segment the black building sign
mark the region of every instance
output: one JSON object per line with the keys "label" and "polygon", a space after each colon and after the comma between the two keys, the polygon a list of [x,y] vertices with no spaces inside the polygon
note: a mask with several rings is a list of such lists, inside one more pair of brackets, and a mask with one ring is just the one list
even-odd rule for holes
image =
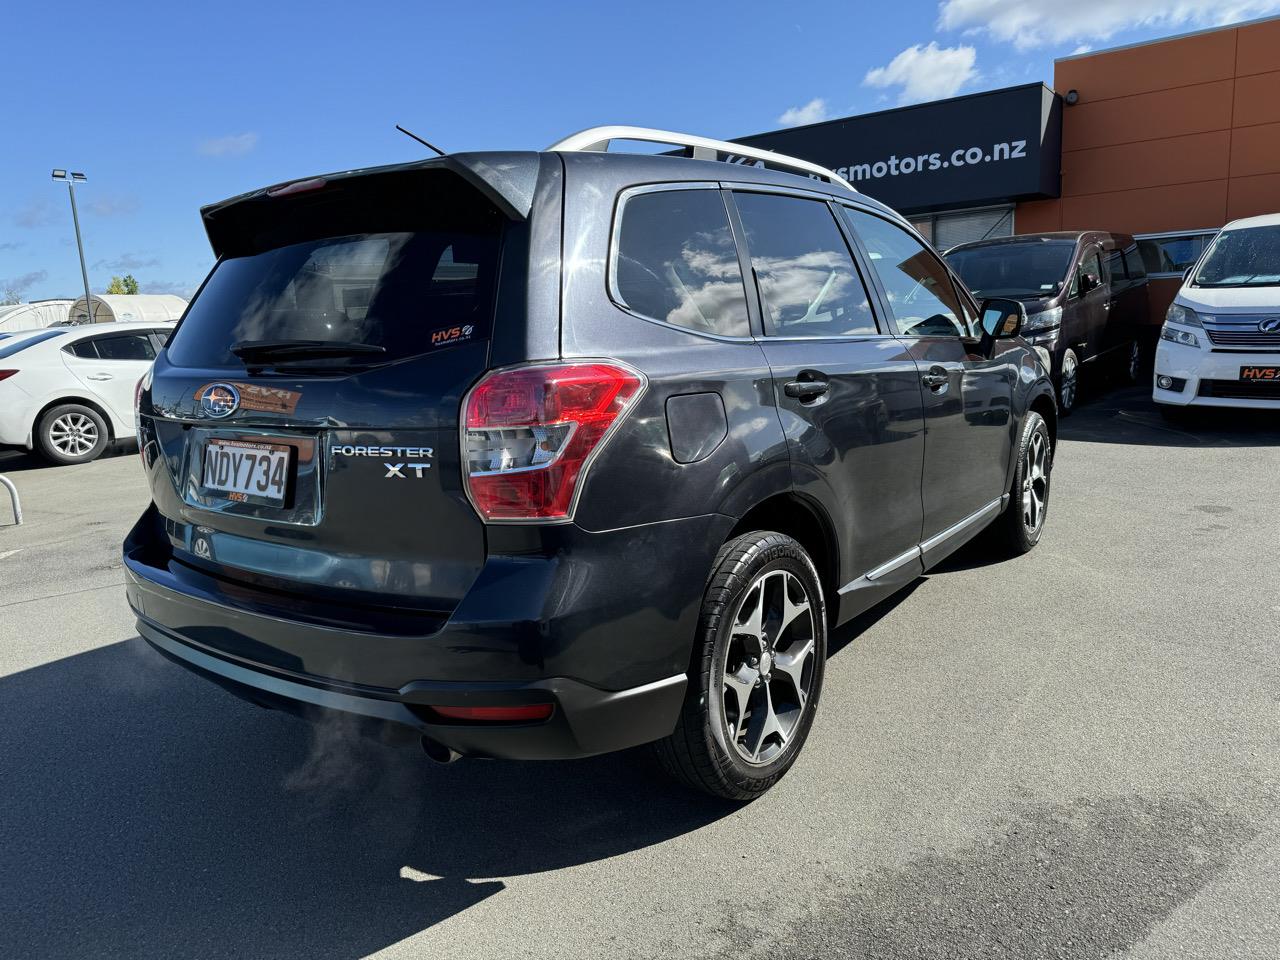
{"label": "black building sign", "polygon": [[[792,155],[833,169],[860,190],[906,214],[1021,200],[1060,196],[1061,98],[1043,84],[1036,83],[735,139],[742,144]],[[755,162],[731,156],[730,162]]]}

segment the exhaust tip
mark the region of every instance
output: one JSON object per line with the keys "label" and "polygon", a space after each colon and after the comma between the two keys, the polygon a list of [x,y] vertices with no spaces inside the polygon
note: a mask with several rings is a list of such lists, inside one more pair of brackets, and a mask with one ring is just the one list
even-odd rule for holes
{"label": "exhaust tip", "polygon": [[461,755],[452,749],[429,738],[423,736],[421,743],[423,751],[429,759],[441,764],[448,764],[460,759]]}

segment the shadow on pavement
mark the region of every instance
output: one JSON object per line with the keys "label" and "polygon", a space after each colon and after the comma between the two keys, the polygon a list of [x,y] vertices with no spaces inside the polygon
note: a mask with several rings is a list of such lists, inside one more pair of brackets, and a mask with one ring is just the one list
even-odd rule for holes
{"label": "shadow on pavement", "polygon": [[6,780],[0,800],[0,900],[6,905],[0,929],[0,957],[170,957],[183,956],[356,958],[393,944],[504,890],[501,878],[599,860],[670,839],[731,814],[737,807],[684,791],[617,755],[568,763],[463,762],[435,767],[415,750],[385,747],[337,726],[319,727],[249,706],[172,666],[136,638],[0,678],[0,764]]}
{"label": "shadow on pavement", "polygon": [[1076,408],[1072,415],[1059,419],[1059,440],[1178,447],[1237,447],[1274,446],[1280,444],[1280,411],[1236,408],[1205,408],[1189,411],[1185,421],[1174,424],[1166,422],[1150,395],[1150,389],[1145,386],[1127,388],[1098,396]]}
{"label": "shadow on pavement", "polygon": [[[56,469],[57,465],[53,464],[35,452],[13,447],[0,447],[0,473],[14,473],[35,469]],[[138,449],[134,440],[124,440],[110,444],[95,462],[124,456],[137,455]]]}

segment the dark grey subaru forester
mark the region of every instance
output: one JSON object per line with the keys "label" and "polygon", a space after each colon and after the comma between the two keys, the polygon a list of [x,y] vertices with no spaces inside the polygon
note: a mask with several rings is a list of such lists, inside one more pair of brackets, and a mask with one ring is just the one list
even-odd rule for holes
{"label": "dark grey subaru forester", "polygon": [[[751,157],[739,146],[628,127],[579,134],[541,153],[474,153],[296,181],[208,206],[201,212],[218,261],[138,392],[139,439],[154,501],[124,543],[128,595],[142,635],[163,654],[255,703],[308,715],[340,710],[422,742],[431,757],[568,758],[650,744],[669,771],[696,787],[733,799],[756,797],[784,775],[806,740],[821,692],[828,632],[916,578],[985,528],[1015,554],[1035,546],[1045,519],[1057,419],[1051,385],[1036,355],[1018,336],[1023,309],[1013,301],[976,302],[903,218],[811,164],[761,153],[790,172],[716,161],[717,149]],[[609,139],[626,136],[686,147],[693,157],[603,153]]]}

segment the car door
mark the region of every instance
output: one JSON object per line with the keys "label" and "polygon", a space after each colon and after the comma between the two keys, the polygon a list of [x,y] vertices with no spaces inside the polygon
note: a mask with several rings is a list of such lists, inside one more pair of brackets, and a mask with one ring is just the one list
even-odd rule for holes
{"label": "car door", "polygon": [[138,381],[147,371],[157,353],[147,330],[136,330],[131,332],[117,331],[80,339],[62,348],[63,363],[85,387],[100,397],[120,424],[132,425],[134,389]]}
{"label": "car door", "polygon": [[734,194],[737,222],[759,298],[762,333],[760,341],[773,375],[777,407],[788,442],[796,490],[821,504],[837,529],[840,541],[841,581],[850,590],[908,580],[920,572],[917,548],[923,521],[919,487],[924,451],[921,401],[915,366],[906,348],[878,323],[875,307],[836,214],[823,198],[738,190]]}
{"label": "car door", "polygon": [[1083,249],[1072,280],[1069,302],[1073,300],[1073,326],[1065,332],[1066,344],[1076,350],[1078,358],[1082,362],[1096,357],[1103,348],[1111,297],[1111,293],[1099,245],[1090,241]]}
{"label": "car door", "polygon": [[1018,373],[1017,365],[999,355],[988,356],[978,335],[976,316],[967,311],[947,269],[937,255],[908,230],[878,215],[841,205],[841,211],[862,246],[880,296],[897,335],[915,362],[925,425],[925,445],[921,487],[923,514],[923,544],[926,566],[978,530],[997,509],[1007,491],[1016,424],[1012,411],[1012,396]]}

